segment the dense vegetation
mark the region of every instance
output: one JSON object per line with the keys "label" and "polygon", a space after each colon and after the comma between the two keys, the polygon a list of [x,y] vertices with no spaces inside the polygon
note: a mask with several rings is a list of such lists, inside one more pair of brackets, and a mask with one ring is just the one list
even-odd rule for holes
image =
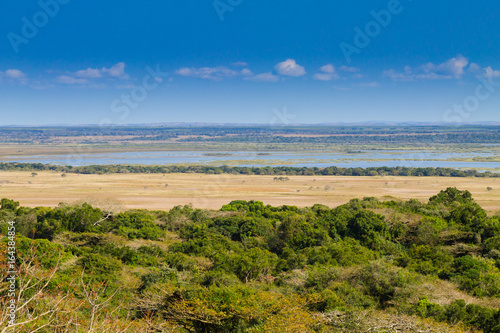
{"label": "dense vegetation", "polygon": [[74,167],[70,166],[53,165],[38,163],[23,163],[13,162],[11,163],[0,163],[0,170],[5,171],[50,171],[66,173],[91,174],[136,173],[192,173],[215,174],[271,175],[287,175],[358,176],[431,176],[454,177],[500,177],[500,173],[484,172],[479,172],[475,170],[459,170],[451,168],[442,168],[426,167],[422,168],[406,167],[380,167],[358,168],[344,168],[332,166],[324,168],[314,167],[293,167],[289,166],[269,167],[212,166],[194,165],[185,166],[181,165],[95,165]]}
{"label": "dense vegetation", "polygon": [[167,125],[147,126],[107,126],[23,128],[17,127],[0,128],[0,142],[12,144],[30,144],[79,143],[106,144],[116,138],[123,143],[134,144],[141,142],[157,143],[169,141],[195,143],[203,142],[208,143],[232,143],[299,144],[304,145],[329,144],[374,145],[388,144],[421,146],[426,145],[444,145],[481,144],[488,143],[498,144],[500,140],[500,126],[474,125],[450,126],[426,125],[348,125],[280,126],[280,124],[260,125],[234,125],[228,126],[203,124],[191,126],[184,124],[178,126]]}
{"label": "dense vegetation", "polygon": [[[9,221],[14,221],[17,234],[17,264],[19,268],[19,304],[27,304],[17,312],[17,322],[23,324],[12,328],[11,332],[28,332],[40,327],[39,332],[384,332],[500,332],[500,215],[490,216],[474,201],[469,192],[449,188],[433,196],[426,204],[416,200],[402,201],[380,201],[374,198],[356,199],[334,209],[321,205],[305,208],[290,206],[273,207],[258,201],[233,201],[217,211],[195,209],[189,206],[178,206],[169,211],[134,210],[122,212],[108,212],[87,204],[75,205],[61,204],[54,208],[39,207],[35,208],[20,207],[18,202],[3,198],[0,203],[1,265],[5,268]],[[0,331],[4,323],[7,287],[6,270],[2,269]]]}

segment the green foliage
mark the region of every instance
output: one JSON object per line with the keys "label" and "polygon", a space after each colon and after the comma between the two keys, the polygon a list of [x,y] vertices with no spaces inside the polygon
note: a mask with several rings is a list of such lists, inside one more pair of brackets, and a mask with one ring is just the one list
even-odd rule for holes
{"label": "green foliage", "polygon": [[127,212],[118,214],[109,224],[108,227],[114,232],[130,239],[143,238],[143,239],[158,240],[164,236],[164,232],[154,221],[154,216],[147,212],[141,211],[129,211]]}
{"label": "green foliage", "polygon": [[451,280],[456,282],[460,288],[477,296],[500,296],[500,270],[496,267],[492,261],[483,259],[474,258],[467,254],[466,256],[455,258],[450,276]]}
{"label": "green foliage", "polygon": [[228,273],[227,271],[220,269],[212,270],[206,272],[202,277],[200,283],[201,285],[209,287],[211,286],[222,287],[226,287],[236,285],[240,283],[240,279],[233,273]]}
{"label": "green foliage", "polygon": [[413,245],[408,252],[395,260],[400,266],[405,267],[413,271],[426,275],[442,275],[447,273],[450,271],[453,258],[450,254],[440,248],[432,247],[428,245]]}
{"label": "green foliage", "polygon": [[103,218],[103,214],[101,210],[93,207],[88,204],[84,203],[85,204],[72,206],[63,204],[51,210],[37,209],[35,211],[37,222],[35,226],[36,231],[34,237],[37,238],[51,239],[56,235],[64,231],[79,232],[90,232],[99,230],[97,223]]}
{"label": "green foliage", "polygon": [[330,241],[330,237],[327,231],[314,224],[307,221],[301,216],[295,213],[294,213],[284,215],[282,220],[277,229],[276,235],[272,241],[274,248],[278,251],[286,246],[291,248],[294,250],[298,250],[310,247],[319,246],[326,244]]}
{"label": "green foliage", "polygon": [[322,265],[317,265],[312,267],[307,273],[307,279],[305,282],[305,286],[308,288],[312,288],[318,291],[320,291],[332,286],[336,282],[339,280],[340,270],[335,267]]}
{"label": "green foliage", "polygon": [[243,240],[255,237],[263,237],[270,236],[273,231],[273,226],[270,221],[262,217],[246,216],[234,216],[230,217],[223,217],[214,219],[209,225],[211,229],[235,241],[243,241]]}
{"label": "green foliage", "polygon": [[228,205],[223,205],[221,209],[223,211],[241,211],[257,213],[262,213],[262,212],[265,208],[265,207],[262,202],[258,201],[251,201],[238,200],[230,202]]}
{"label": "green foliage", "polygon": [[359,273],[358,279],[364,287],[367,294],[377,299],[379,305],[383,308],[387,307],[396,296],[400,288],[404,286],[404,279],[399,271],[390,266],[377,262],[363,267]]}
{"label": "green foliage", "polygon": [[120,275],[123,266],[121,262],[118,260],[107,256],[103,256],[99,254],[92,253],[88,253],[81,256],[78,260],[78,264],[85,272],[88,279],[92,281],[98,281],[113,282],[117,280]]}
{"label": "green foliage", "polygon": [[177,270],[168,267],[164,267],[157,271],[145,274],[141,276],[141,284],[138,291],[143,291],[152,285],[156,283],[162,283],[169,282],[176,283],[178,280],[178,274]]}
{"label": "green foliage", "polygon": [[165,256],[165,263],[179,271],[197,271],[198,267],[197,263],[194,259],[187,255],[183,253],[166,253]]}
{"label": "green foliage", "polygon": [[432,318],[439,321],[445,321],[447,317],[445,313],[446,309],[439,305],[434,303],[430,302],[427,297],[422,297],[419,301],[413,310],[416,314],[424,318]]}
{"label": "green foliage", "polygon": [[9,210],[15,212],[19,206],[20,205],[18,201],[11,200],[6,198],[4,198],[0,200],[0,209],[5,210]]}
{"label": "green foliage", "polygon": [[220,255],[216,257],[216,262],[213,268],[220,268],[226,271],[232,272],[244,282],[248,282],[273,271],[279,258],[274,254],[269,252],[269,251],[258,248],[252,248],[242,253],[237,253],[226,255]]}
{"label": "green foliage", "polygon": [[427,297],[422,297],[413,309],[414,313],[424,318],[431,318],[438,321],[445,321],[452,325],[463,323],[475,330],[481,330],[486,333],[496,333],[500,332],[500,311],[487,308],[474,304],[468,304],[463,300],[455,300],[450,304],[443,307],[443,306],[430,302]]}
{"label": "green foliage", "polygon": [[[63,246],[56,244],[44,239],[38,239],[34,240],[20,235],[16,236],[16,247],[17,260],[18,262],[23,259],[33,259],[34,263],[42,265],[44,268],[49,269],[55,267],[58,262],[62,263],[68,260],[72,255],[66,251]],[[9,238],[2,238],[1,240],[3,244],[7,245]]]}
{"label": "green foliage", "polygon": [[[195,209],[190,206],[176,206],[168,212],[135,210],[110,215],[87,204],[75,205],[62,204],[54,208],[25,208],[6,198],[2,203],[0,228],[5,235],[8,231],[7,219],[15,220],[17,233],[17,249],[20,259],[33,255],[46,271],[56,266],[59,256],[61,266],[50,289],[71,291],[78,272],[84,270],[84,282],[90,284],[103,283],[114,288],[121,286],[124,297],[137,299],[139,305],[129,301],[133,320],[159,315],[182,332],[274,332],[286,327],[295,332],[329,332],[337,329],[324,321],[335,313],[350,313],[370,309],[381,313],[400,312],[492,333],[500,333],[498,311],[450,299],[448,305],[438,305],[419,294],[421,283],[432,284],[441,279],[451,282],[443,285],[462,290],[476,297],[500,297],[500,227],[499,216],[488,217],[482,208],[475,203],[468,192],[450,188],[435,196],[426,204],[416,200],[382,202],[374,198],[355,199],[334,209],[321,205],[305,208],[290,206],[273,207],[258,201],[234,201],[217,211]],[[7,248],[8,239],[2,236],[0,247]]]}
{"label": "green foliage", "polygon": [[347,224],[348,231],[346,235],[359,240],[363,243],[362,244],[376,250],[381,248],[384,239],[390,238],[389,230],[388,226],[383,217],[367,210],[361,210],[349,220]]}
{"label": "green foliage", "polygon": [[[333,166],[321,168],[315,167],[295,167],[291,166],[263,167],[225,166],[187,165],[189,166],[180,165],[154,166],[146,165],[93,165],[76,167],[34,163],[0,162],[0,170],[11,171],[17,170],[24,171],[49,171],[62,172],[61,176],[66,178],[66,175],[71,173],[82,174],[104,174],[127,173],[156,173],[154,174],[183,173],[223,174],[260,175],[287,175],[292,176],[297,175],[316,176],[370,176],[372,177],[381,175],[423,177],[429,177],[433,176],[442,177],[500,177],[499,173],[485,172],[479,172],[476,170],[457,170],[452,168],[432,167],[392,167],[342,168]],[[289,177],[280,176],[274,177],[276,181],[287,181]],[[363,140],[367,140],[368,136],[362,136]],[[269,140],[275,140],[271,136]],[[350,141],[354,137],[349,137]],[[314,145],[313,149],[318,149]]]}
{"label": "green foliage", "polygon": [[467,203],[456,207],[449,213],[448,220],[453,223],[461,224],[463,231],[469,231],[481,234],[484,230],[487,224],[487,215],[485,211],[478,204],[474,203]]}
{"label": "green foliage", "polygon": [[436,195],[430,198],[429,201],[430,204],[435,205],[442,204],[446,206],[451,206],[454,204],[468,204],[473,203],[472,195],[469,191],[465,190],[466,191],[461,191],[454,187],[450,187],[445,190],[441,191]]}

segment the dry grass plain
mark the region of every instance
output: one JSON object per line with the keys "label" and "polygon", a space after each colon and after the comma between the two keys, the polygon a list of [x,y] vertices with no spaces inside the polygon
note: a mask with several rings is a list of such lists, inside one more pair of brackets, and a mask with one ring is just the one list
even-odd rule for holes
{"label": "dry grass plain", "polygon": [[[197,208],[217,209],[233,200],[259,200],[272,205],[282,205],[311,206],[316,203],[324,204],[331,207],[346,203],[351,199],[372,196],[381,199],[395,198],[404,200],[415,198],[425,202],[431,196],[448,187],[453,186],[463,190],[469,190],[480,204],[491,213],[500,212],[500,179],[474,178],[420,177],[350,177],[328,176],[289,176],[289,181],[273,181],[274,176],[181,174],[128,174],[90,175],[68,174],[63,178],[60,173],[50,172],[38,172],[38,176],[32,177],[30,172],[0,172],[0,198],[4,197],[20,201],[23,206],[55,206],[61,202],[75,202],[84,200],[90,202],[113,202],[123,209],[140,208],[166,210],[178,205],[191,204]],[[487,187],[494,188],[488,192]]]}

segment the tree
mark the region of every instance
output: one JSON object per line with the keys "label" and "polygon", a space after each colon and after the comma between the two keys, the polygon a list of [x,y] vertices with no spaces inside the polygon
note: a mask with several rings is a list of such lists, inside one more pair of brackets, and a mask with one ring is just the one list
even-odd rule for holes
{"label": "tree", "polygon": [[7,210],[16,211],[19,206],[20,205],[18,201],[11,200],[6,198],[4,198],[0,200],[0,206],[2,210]]}
{"label": "tree", "polygon": [[381,308],[386,308],[397,294],[398,288],[403,286],[403,280],[397,270],[385,264],[375,262],[364,267],[359,273],[358,277],[365,289],[366,293],[377,299]]}
{"label": "tree", "polygon": [[449,206],[454,203],[463,204],[468,203],[472,203],[473,201],[472,195],[469,191],[465,190],[466,191],[461,191],[454,187],[450,187],[445,190],[430,198],[429,201],[430,204],[443,204]]}
{"label": "tree", "polygon": [[252,248],[244,254],[231,256],[229,260],[229,264],[232,268],[234,272],[242,281],[246,283],[273,270],[278,260],[277,256],[265,250],[258,248]]}
{"label": "tree", "polygon": [[448,221],[454,222],[462,226],[465,231],[470,231],[481,234],[486,226],[487,222],[487,216],[486,211],[476,203],[466,203],[468,204],[463,204],[453,209],[450,213],[448,217]]}

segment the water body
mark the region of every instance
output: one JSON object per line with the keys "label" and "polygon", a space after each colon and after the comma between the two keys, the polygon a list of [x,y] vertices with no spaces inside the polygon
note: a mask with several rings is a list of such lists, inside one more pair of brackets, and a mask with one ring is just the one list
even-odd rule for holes
{"label": "water body", "polygon": [[479,162],[449,161],[445,159],[458,158],[485,157],[494,155],[490,153],[461,153],[418,151],[388,151],[366,150],[349,153],[335,153],[320,151],[292,152],[219,152],[207,151],[203,152],[191,151],[143,152],[122,152],[112,153],[48,155],[2,157],[0,161],[9,162],[33,162],[47,164],[82,166],[90,165],[123,164],[158,165],[189,164],[254,166],[258,167],[265,166],[325,167],[334,165],[340,167],[379,167],[383,166],[392,167],[400,166],[411,167],[436,167],[493,169],[500,168],[500,162]]}

